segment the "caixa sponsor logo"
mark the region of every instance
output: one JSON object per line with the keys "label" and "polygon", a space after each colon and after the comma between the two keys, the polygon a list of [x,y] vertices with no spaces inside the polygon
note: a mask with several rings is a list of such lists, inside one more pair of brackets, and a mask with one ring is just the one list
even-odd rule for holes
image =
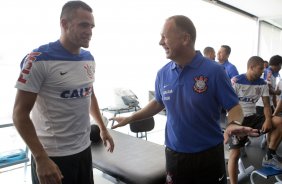
{"label": "caixa sponsor logo", "polygon": [[88,88],[83,88],[70,90],[66,90],[61,93],[60,97],[63,98],[68,98],[66,99],[73,98],[80,98],[84,97],[89,96],[92,94],[92,87],[86,87]]}

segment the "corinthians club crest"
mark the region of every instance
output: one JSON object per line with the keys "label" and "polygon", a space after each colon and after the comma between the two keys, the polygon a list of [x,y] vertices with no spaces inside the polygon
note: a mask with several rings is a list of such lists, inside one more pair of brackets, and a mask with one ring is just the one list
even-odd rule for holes
{"label": "corinthians club crest", "polygon": [[199,76],[194,78],[195,82],[194,87],[193,86],[194,91],[198,93],[202,93],[206,91],[208,87],[207,84],[208,78],[201,75],[202,76]]}

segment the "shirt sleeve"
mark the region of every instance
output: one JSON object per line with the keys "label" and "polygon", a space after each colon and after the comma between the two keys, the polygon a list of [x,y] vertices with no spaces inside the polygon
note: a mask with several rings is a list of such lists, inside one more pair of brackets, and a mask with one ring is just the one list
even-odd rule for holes
{"label": "shirt sleeve", "polygon": [[161,83],[159,76],[159,72],[156,77],[155,84],[155,99],[158,103],[163,104],[162,98],[160,90],[160,87],[159,87],[162,82]]}
{"label": "shirt sleeve", "polygon": [[269,96],[269,88],[267,84],[263,86],[265,87],[264,88],[262,94],[263,97],[268,96]]}
{"label": "shirt sleeve", "polygon": [[34,52],[26,56],[26,57],[23,63],[22,64],[22,69],[20,73],[20,75],[16,83],[16,85],[15,87],[22,90],[31,92],[38,93],[41,87],[42,82],[44,81],[44,77],[46,74],[46,70],[44,66],[44,62],[42,61],[36,61],[36,56],[40,55],[42,53]]}
{"label": "shirt sleeve", "polygon": [[221,105],[224,109],[229,110],[238,104],[239,104],[239,102],[237,94],[236,95],[235,91],[232,86],[230,78],[226,75],[226,72],[222,69],[221,69],[215,74],[216,76],[215,84],[217,91],[217,97]]}
{"label": "shirt sleeve", "polygon": [[237,68],[233,65],[230,67],[229,76],[230,78],[234,78],[232,77],[239,75]]}

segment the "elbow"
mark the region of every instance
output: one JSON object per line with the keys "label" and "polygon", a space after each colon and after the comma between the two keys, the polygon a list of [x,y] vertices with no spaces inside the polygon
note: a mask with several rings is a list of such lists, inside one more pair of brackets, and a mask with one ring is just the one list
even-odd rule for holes
{"label": "elbow", "polygon": [[19,114],[16,109],[15,107],[12,114],[12,118],[14,125],[17,125],[19,121],[19,115],[18,117]]}
{"label": "elbow", "polygon": [[20,122],[22,122],[27,118],[25,117],[29,117],[29,114],[27,113],[25,113],[21,111],[17,108],[14,108],[12,115],[12,119],[14,124],[16,127],[19,126]]}

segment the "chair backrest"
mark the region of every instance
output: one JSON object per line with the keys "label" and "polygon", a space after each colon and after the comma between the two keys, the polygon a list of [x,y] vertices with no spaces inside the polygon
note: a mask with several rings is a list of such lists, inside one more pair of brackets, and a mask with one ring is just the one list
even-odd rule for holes
{"label": "chair backrest", "polygon": [[136,133],[140,132],[144,132],[151,131],[154,127],[155,124],[154,119],[155,118],[151,117],[150,118],[137,121],[130,123],[130,129],[131,131]]}

